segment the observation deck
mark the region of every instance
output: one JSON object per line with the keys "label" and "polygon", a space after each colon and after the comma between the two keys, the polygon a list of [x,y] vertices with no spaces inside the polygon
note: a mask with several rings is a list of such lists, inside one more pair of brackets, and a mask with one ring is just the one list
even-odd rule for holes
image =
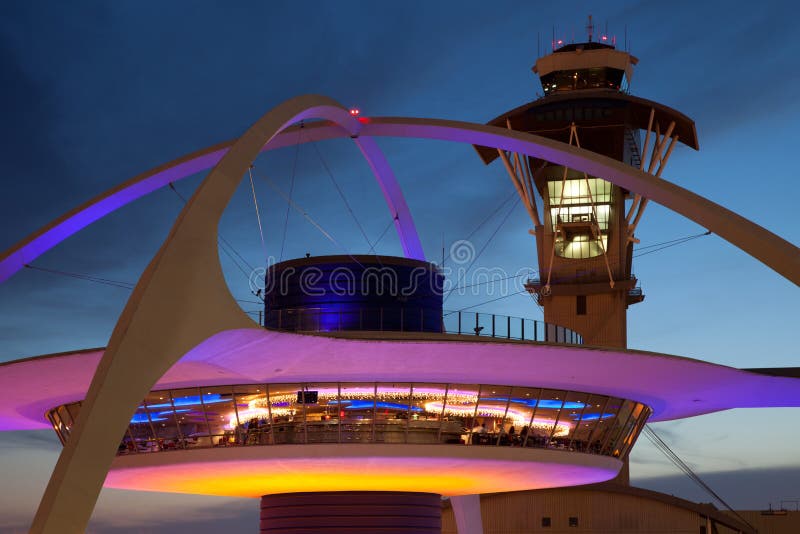
{"label": "observation deck", "polygon": [[529,318],[460,310],[445,310],[436,316],[437,330],[431,331],[430,310],[422,307],[374,308],[351,310],[332,310],[308,308],[292,308],[279,310],[265,321],[261,313],[250,313],[265,328],[284,332],[333,334],[347,332],[365,332],[447,334],[550,343],[583,344],[583,339],[581,335],[565,327]]}

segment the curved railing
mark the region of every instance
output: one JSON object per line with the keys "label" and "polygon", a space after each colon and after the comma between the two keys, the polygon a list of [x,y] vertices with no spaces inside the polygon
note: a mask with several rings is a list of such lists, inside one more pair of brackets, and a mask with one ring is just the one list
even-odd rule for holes
{"label": "curved railing", "polygon": [[[435,444],[458,446],[505,446],[555,449],[624,458],[633,445],[651,412],[650,408],[634,401],[603,395],[543,388],[493,385],[437,383],[328,382],[324,383],[252,384],[152,391],[139,405],[120,441],[119,455],[203,448],[320,443]],[[80,402],[60,406],[49,411],[47,416],[62,441],[66,442],[80,410]]]}
{"label": "curved railing", "polygon": [[259,324],[269,329],[296,332],[333,332],[356,331],[409,332],[429,332],[554,343],[583,344],[583,337],[571,329],[537,320],[496,314],[455,310],[445,311],[440,315],[429,308],[373,308],[349,310],[329,310],[317,308],[275,309],[266,316],[260,312],[250,312],[254,317],[258,317]]}

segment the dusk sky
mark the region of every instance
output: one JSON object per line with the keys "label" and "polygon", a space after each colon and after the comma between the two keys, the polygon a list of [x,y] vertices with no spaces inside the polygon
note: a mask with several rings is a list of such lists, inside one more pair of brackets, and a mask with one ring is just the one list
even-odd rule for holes
{"label": "dusk sky", "polygon": [[[0,5],[0,60],[3,72],[0,106],[0,153],[3,163],[0,200],[0,250],[6,249],[84,201],[140,173],[195,150],[237,137],[269,109],[296,94],[324,94],[369,116],[437,117],[484,123],[503,112],[537,98],[541,89],[530,67],[548,49],[554,26],[558,38],[582,41],[588,13],[623,46],[626,25],[629,49],[640,61],[634,73],[631,93],[674,107],[695,120],[701,149],[676,148],[663,177],[737,212],[796,244],[800,242],[797,208],[800,190],[796,159],[800,113],[797,26],[800,9],[792,2],[703,2],[678,0],[673,2],[240,2],[235,7],[211,2],[7,2]],[[629,310],[629,347],[696,358],[740,368],[798,366],[798,287],[713,234],[633,260],[647,300]],[[402,254],[387,208],[369,169],[350,139],[274,151],[256,160],[256,181],[268,256],[286,259],[306,254],[366,253],[370,249],[327,174],[329,168],[373,244],[381,254]],[[482,253],[475,266],[515,272],[536,268],[535,244],[524,208],[502,209],[470,237],[475,228],[511,196],[514,189],[498,161],[485,167],[471,147],[454,143],[384,138],[378,140],[402,185],[429,260],[437,262],[453,242],[469,238]],[[800,412],[796,409],[736,410],[651,426],[735,508],[758,509],[800,498]],[[129,294],[127,289],[26,269],[0,286],[0,361],[105,345]],[[166,236],[183,203],[167,187],[137,201],[80,232],[33,262],[38,267],[134,283]],[[96,532],[207,532],[251,530],[257,521],[257,501],[104,490],[90,526]],[[22,532],[28,527],[61,447],[53,431],[0,432],[0,532]],[[710,501],[642,436],[631,457],[632,483],[699,501]],[[255,267],[264,262],[249,186],[244,182],[223,218],[220,233]],[[444,307],[542,319],[542,311],[526,293],[482,304],[503,294],[484,285],[477,292],[449,297]],[[637,232],[643,246],[704,232],[703,228],[652,202]],[[296,211],[289,214],[282,255],[286,203],[263,178],[288,191],[294,175],[293,199],[341,244],[334,245]],[[221,257],[230,288],[237,299],[253,300],[247,280],[225,256]],[[202,175],[175,184],[182,195],[189,197]]]}

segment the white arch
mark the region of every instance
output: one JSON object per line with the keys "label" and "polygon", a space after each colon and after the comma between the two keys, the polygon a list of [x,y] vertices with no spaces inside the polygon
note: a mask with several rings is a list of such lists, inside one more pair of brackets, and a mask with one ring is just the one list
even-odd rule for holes
{"label": "white arch", "polygon": [[[417,137],[460,142],[510,150],[541,158],[598,176],[643,196],[685,216],[730,242],[796,284],[800,286],[800,249],[776,235],[731,211],[681,187],[604,156],[535,135],[480,124],[436,119],[384,118],[361,119],[361,130],[356,140],[379,181],[392,213],[398,215],[395,223],[407,256],[423,259],[422,249],[409,210],[385,159],[369,136]],[[215,165],[228,150],[233,142],[226,142],[191,154],[142,174],[98,196],[46,226],[0,255],[0,282],[4,281],[37,257],[82,228],[124,205],[163,186]],[[336,124],[307,124],[303,142],[353,135]],[[261,149],[266,150],[297,144],[297,135],[287,132],[276,137]]]}
{"label": "white arch", "polygon": [[[354,137],[361,126],[344,107],[325,97],[301,96],[290,100],[269,111],[235,142],[203,181],[181,212],[164,243],[139,279],[114,329],[107,349],[96,370],[71,435],[60,455],[30,530],[36,533],[84,532],[86,526],[115,453],[116,443],[137,406],[160,377],[188,351],[213,335],[226,330],[260,328],[244,314],[231,296],[224,280],[217,250],[219,220],[248,167],[266,143],[290,124],[306,119],[323,118],[340,124]],[[368,152],[374,147],[362,143],[362,151]]]}
{"label": "white arch", "polygon": [[[125,205],[169,184],[211,168],[219,162],[235,141],[228,141],[192,153],[152,169],[100,194],[58,218],[0,254],[0,284],[38,257],[78,231]],[[347,129],[335,124],[327,124],[321,129],[319,124],[308,124],[304,128],[312,133],[303,136],[301,143],[336,138],[351,137],[362,153],[379,184],[392,217],[405,257],[424,260],[425,256],[414,222],[400,186],[388,161],[373,138],[358,136],[362,123],[352,117]],[[265,144],[262,150],[269,150],[297,144],[299,137],[295,134],[284,134],[278,142]]]}
{"label": "white arch", "polygon": [[[665,204],[687,203],[686,214],[723,226],[726,221],[737,228],[730,235],[777,265],[776,270],[797,276],[797,255],[787,259],[774,247],[786,241],[699,196],[616,162],[560,143],[520,133],[466,123],[410,119],[375,121],[359,126],[343,107],[325,97],[307,96],[291,99],[268,112],[235,142],[207,176],[182,211],[163,244],[138,281],[116,325],[107,348],[96,371],[75,424],[55,468],[31,528],[32,533],[79,532],[85,529],[121,436],[137,406],[160,377],[184,354],[214,334],[229,330],[256,327],[234,301],[223,278],[217,250],[217,230],[220,218],[248,166],[268,142],[293,122],[311,118],[326,118],[344,126],[350,135],[399,135],[453,140],[513,150],[589,172]],[[750,241],[754,236],[770,241],[761,249]],[[62,221],[79,220],[88,210],[78,211]],[[48,235],[47,228],[37,236],[46,244]],[[372,147],[362,140],[362,152]],[[141,181],[129,185],[130,190],[142,185]],[[697,212],[712,211],[711,215]]]}

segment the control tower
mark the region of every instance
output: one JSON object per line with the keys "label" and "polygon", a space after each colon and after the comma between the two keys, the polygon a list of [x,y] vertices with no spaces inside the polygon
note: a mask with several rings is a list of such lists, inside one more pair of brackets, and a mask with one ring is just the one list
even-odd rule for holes
{"label": "control tower", "polygon": [[[634,234],[649,201],[603,179],[546,161],[501,150],[477,146],[478,153],[486,164],[498,158],[502,161],[531,219],[537,248],[539,277],[528,281],[527,288],[544,308],[545,321],[565,326],[581,334],[587,344],[624,348],[627,344],[626,314],[628,306],[641,302],[645,298],[632,271],[633,248],[639,241]],[[536,100],[502,114],[488,124],[538,135],[590,150],[660,177],[678,141],[696,150],[698,146],[694,121],[674,109],[630,94],[631,76],[638,59],[626,51],[616,49],[616,39],[606,34],[596,36],[589,16],[588,41],[581,43],[569,43],[554,39],[551,53],[539,58],[532,69],[538,76],[543,92]]]}

